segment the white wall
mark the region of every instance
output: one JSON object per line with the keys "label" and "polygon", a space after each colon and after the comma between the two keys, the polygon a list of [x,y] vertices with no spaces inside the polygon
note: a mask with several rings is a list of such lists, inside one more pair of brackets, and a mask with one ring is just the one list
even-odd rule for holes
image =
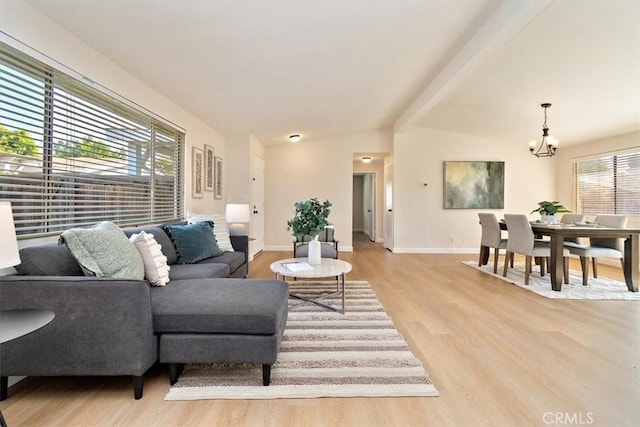
{"label": "white wall", "polygon": [[353,153],[360,152],[385,153],[391,151],[392,135],[391,128],[315,140],[303,140],[296,144],[289,143],[265,147],[265,250],[291,250],[292,237],[286,229],[286,222],[294,216],[294,203],[315,196],[321,201],[328,199],[333,205],[330,220],[335,226],[336,239],[340,241],[340,251],[352,251],[352,195]]}
{"label": "white wall", "polygon": [[249,203],[251,168],[251,135],[246,134],[227,136],[227,145],[226,152],[227,156],[225,168],[226,169],[225,178],[226,178],[225,187],[226,191],[225,198],[229,203]]}
{"label": "white wall", "polygon": [[186,147],[185,151],[186,163],[185,186],[186,206],[187,210],[203,212],[224,212],[224,200],[214,200],[212,192],[205,192],[205,197],[201,199],[192,199],[190,172],[192,146],[203,148],[205,143],[214,147],[216,156],[225,158],[225,138],[214,129],[208,126],[177,104],[132,75],[123,68],[99,53],[62,27],[52,21],[25,1],[16,1],[2,1],[0,16],[0,29],[12,38],[0,33],[0,40],[15,47],[19,47],[10,38],[16,39],[63,65],[91,79],[97,83],[121,95],[186,130]]}
{"label": "white wall", "polygon": [[[431,252],[436,253],[459,252],[478,252],[481,233],[477,213],[487,211],[495,212],[499,217],[505,213],[528,213],[536,207],[538,201],[556,198],[556,158],[539,159],[529,154],[527,142],[517,141],[505,141],[483,138],[471,135],[414,127],[396,133],[394,139],[394,252]],[[505,206],[503,210],[473,209],[443,209],[443,161],[505,161]],[[531,219],[538,219],[533,214]]]}

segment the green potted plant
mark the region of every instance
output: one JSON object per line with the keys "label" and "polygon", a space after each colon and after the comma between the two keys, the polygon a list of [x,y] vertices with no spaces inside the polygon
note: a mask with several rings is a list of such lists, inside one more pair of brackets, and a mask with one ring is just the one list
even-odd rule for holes
{"label": "green potted plant", "polygon": [[540,213],[542,222],[547,222],[553,224],[557,223],[556,213],[571,212],[558,201],[540,201],[537,208],[530,212],[533,213],[537,212]]}
{"label": "green potted plant", "polygon": [[295,203],[295,214],[293,218],[287,222],[287,230],[291,231],[293,236],[300,239],[309,238],[313,239],[309,242],[308,259],[309,264],[314,265],[319,265],[321,261],[321,247],[318,239],[318,235],[325,227],[329,225],[328,218],[332,204],[327,199],[323,202],[319,202],[317,198],[310,199]]}

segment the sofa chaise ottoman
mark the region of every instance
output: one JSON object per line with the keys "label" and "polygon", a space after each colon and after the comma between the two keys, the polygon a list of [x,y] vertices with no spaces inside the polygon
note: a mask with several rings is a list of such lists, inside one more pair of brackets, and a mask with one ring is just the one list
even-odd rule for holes
{"label": "sofa chaise ottoman", "polygon": [[266,279],[258,281],[242,279],[220,280],[181,280],[170,286],[151,289],[154,331],[159,335],[159,362],[169,364],[171,385],[175,383],[179,373],[185,363],[262,363],[264,385],[269,385],[271,365],[276,361],[287,318],[288,301],[288,286],[283,281]]}

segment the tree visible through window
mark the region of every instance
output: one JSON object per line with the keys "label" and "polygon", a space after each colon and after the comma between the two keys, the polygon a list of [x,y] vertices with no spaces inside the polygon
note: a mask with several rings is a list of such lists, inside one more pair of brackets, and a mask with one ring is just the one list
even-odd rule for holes
{"label": "tree visible through window", "polygon": [[576,190],[577,200],[577,211],[586,214],[615,214],[626,215],[630,217],[640,218],[640,150],[636,152],[629,152],[610,155],[596,159],[580,160],[575,163]]}
{"label": "tree visible through window", "polygon": [[126,103],[44,64],[8,46],[0,44],[0,177],[0,198],[11,200],[18,233],[21,237],[56,233],[73,226],[86,226],[108,219],[123,226],[165,222],[181,218],[183,202],[181,159],[184,134],[148,113],[131,107]]}

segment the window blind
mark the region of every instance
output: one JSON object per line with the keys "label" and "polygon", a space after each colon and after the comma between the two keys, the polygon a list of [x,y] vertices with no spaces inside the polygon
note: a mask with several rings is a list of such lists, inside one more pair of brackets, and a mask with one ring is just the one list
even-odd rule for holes
{"label": "window blind", "polygon": [[640,218],[640,150],[636,152],[628,152],[608,155],[597,159],[579,160],[575,163],[575,167],[577,206],[577,212],[594,215],[601,214],[613,214],[626,215],[630,217]]}
{"label": "window blind", "polygon": [[181,219],[183,210],[183,176],[182,165],[184,134],[159,120],[79,81],[4,44],[0,44],[0,199],[9,199],[12,203],[17,234],[21,238],[58,233],[72,226],[87,226],[106,220],[125,226],[165,222]]}

